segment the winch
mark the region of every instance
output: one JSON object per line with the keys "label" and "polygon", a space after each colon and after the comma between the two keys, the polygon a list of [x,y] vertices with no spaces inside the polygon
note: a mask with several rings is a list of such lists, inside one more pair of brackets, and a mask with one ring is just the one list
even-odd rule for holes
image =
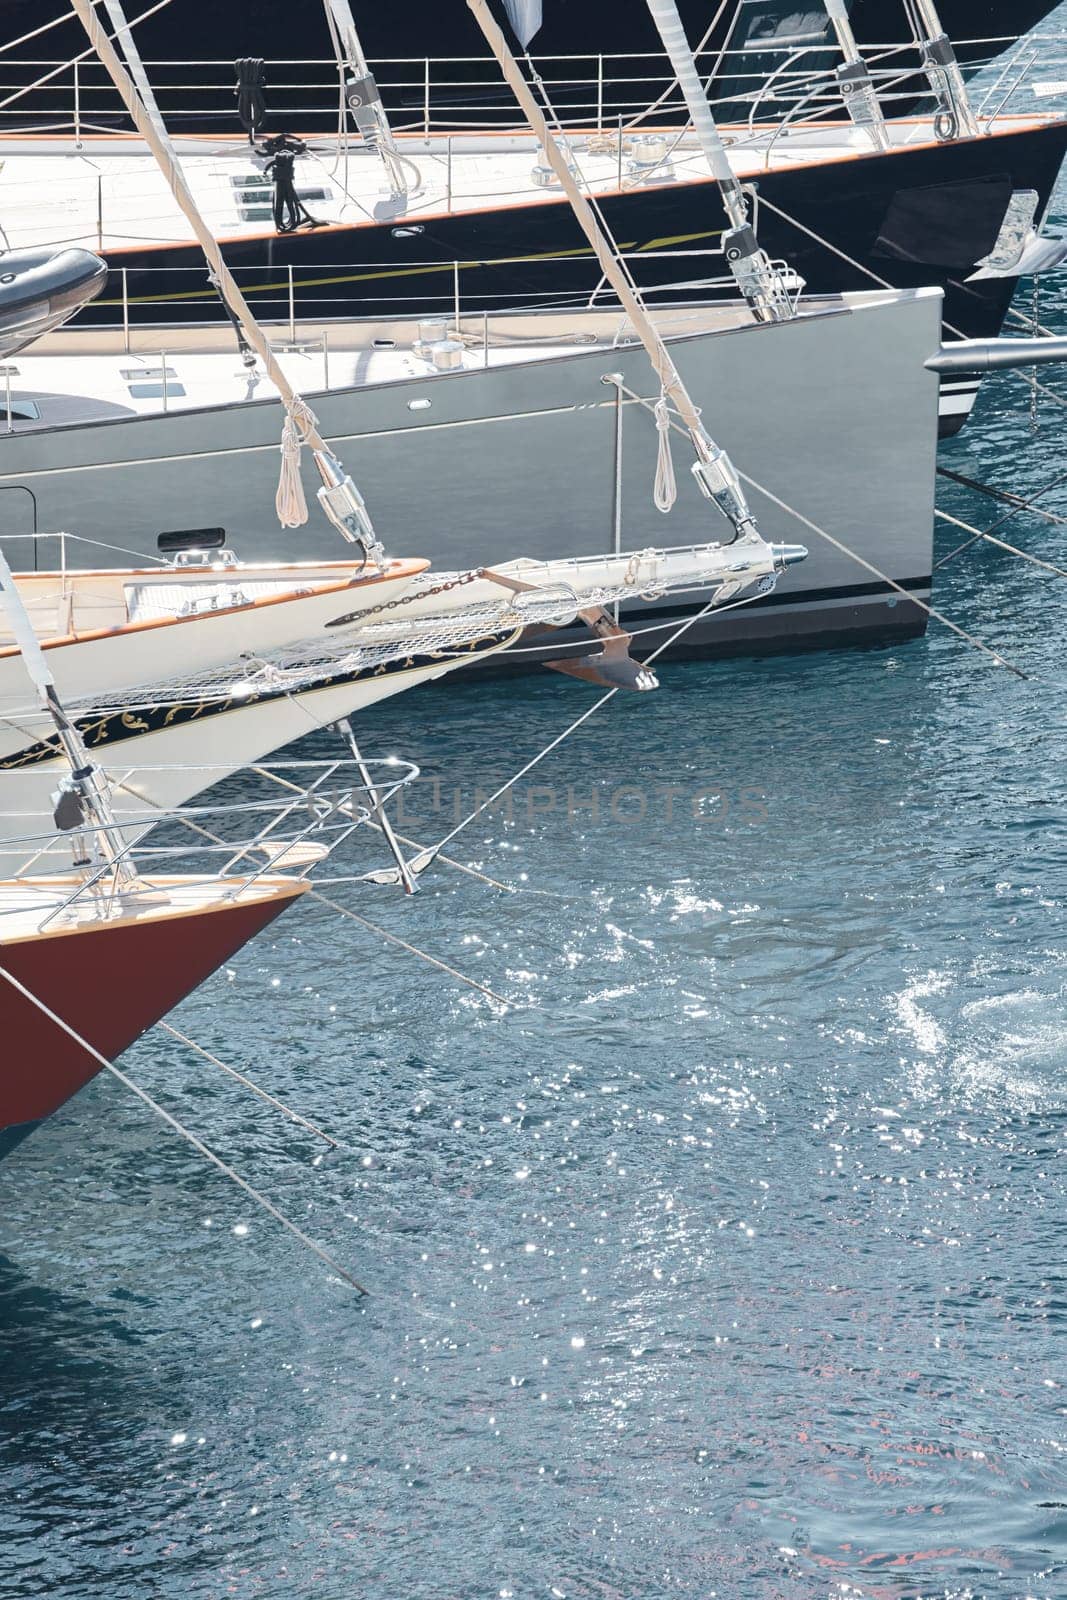
{"label": "winch", "polygon": [[659,132],[635,136],[628,142],[629,157],[627,168],[630,177],[639,181],[647,181],[654,176],[657,181],[669,181],[675,177],[674,165],[670,159],[671,145],[667,137]]}

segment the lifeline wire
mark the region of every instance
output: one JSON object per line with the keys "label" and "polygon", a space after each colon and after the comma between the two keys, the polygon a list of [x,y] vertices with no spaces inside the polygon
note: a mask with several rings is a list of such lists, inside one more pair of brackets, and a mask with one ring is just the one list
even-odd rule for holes
{"label": "lifeline wire", "polygon": [[[439,860],[490,886],[511,894],[520,892],[513,885],[509,885],[451,857],[440,855]],[[331,725],[330,721],[324,722],[315,716],[311,709],[303,704],[302,700],[290,695],[286,692],[293,705],[305,715],[315,730],[325,732]],[[299,793],[299,787],[270,770],[256,766],[253,771],[281,786]],[[398,832],[394,828],[395,838],[421,855],[429,848],[413,839]],[[382,832],[381,826],[369,815],[363,824],[378,832]]]}
{"label": "lifeline wire", "polygon": [[[451,976],[468,987],[479,992],[508,1009],[516,1009],[516,1004],[444,962],[339,903],[330,899],[312,884],[308,884],[308,896],[351,918],[383,938]],[[225,843],[207,829],[179,813],[173,820],[179,821],[192,832],[199,834],[217,843]]]}
{"label": "lifeline wire", "polygon": [[0,976],[27,999],[100,1065],[137,1096],[220,1171],[247,1194],[251,1199],[298,1239],[301,1243],[362,1296],[368,1293],[365,1287],[256,1189],[238,1174],[150,1095],[97,1050],[62,1018],[4,967],[0,965]]}

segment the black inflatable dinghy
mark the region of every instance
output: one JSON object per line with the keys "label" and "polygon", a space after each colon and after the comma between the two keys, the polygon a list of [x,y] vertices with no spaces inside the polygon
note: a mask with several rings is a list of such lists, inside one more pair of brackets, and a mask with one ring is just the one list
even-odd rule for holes
{"label": "black inflatable dinghy", "polygon": [[102,291],[107,277],[107,264],[93,253],[80,248],[48,249],[15,249],[0,254],[0,359],[15,354],[43,334],[59,326]]}

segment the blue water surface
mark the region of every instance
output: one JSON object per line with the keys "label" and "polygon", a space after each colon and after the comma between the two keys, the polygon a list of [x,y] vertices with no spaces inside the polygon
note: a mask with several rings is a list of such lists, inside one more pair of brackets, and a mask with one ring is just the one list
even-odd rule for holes
{"label": "blue water surface", "polygon": [[[161,1034],[149,1035],[123,1066],[368,1286],[361,1300],[113,1081],[97,1081],[0,1166],[0,1585],[4,1600],[321,1596],[323,1600],[663,1600],[954,1597],[1059,1600],[1067,1593],[1064,1232],[1064,578],[981,544],[939,570],[936,600],[948,615],[1026,673],[1020,679],[936,624],[924,641],[891,650],[665,666],[659,695],[618,697],[459,842],[455,854],[518,890],[510,894],[440,866],[412,901],[384,888],[339,891],[345,903],[514,1002],[508,1010],[323,906],[304,902],[178,1009],[176,1024],[344,1141],[333,1153]],[[362,720],[367,752],[409,754],[424,770],[406,828],[429,841],[589,704],[594,691],[549,673],[524,680],[440,687],[388,703]],[[943,453],[944,465],[1028,495],[1065,473],[1062,410],[1042,399],[1033,432],[1026,380],[1009,374],[987,383],[971,427]],[[998,531],[1042,560],[1067,568],[1065,526],[1023,513]],[[986,527],[1004,508],[943,483],[942,508]],[[1045,286],[1042,316],[1067,328],[1067,289]],[[1067,517],[1067,482],[1039,502]],[[939,557],[962,538],[943,525]]]}

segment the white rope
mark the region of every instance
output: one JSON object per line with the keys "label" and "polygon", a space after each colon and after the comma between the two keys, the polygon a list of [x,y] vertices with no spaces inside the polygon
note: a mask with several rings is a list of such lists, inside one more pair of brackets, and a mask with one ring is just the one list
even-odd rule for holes
{"label": "white rope", "polygon": [[653,495],[655,506],[661,513],[666,514],[672,510],[677,498],[677,487],[670,440],[671,420],[669,405],[665,391],[661,390],[660,399],[655,403],[654,413],[658,439],[657,461]]}
{"label": "white rope", "polygon": [[304,526],[308,520],[308,509],[300,471],[302,447],[316,420],[309,407],[297,396],[287,410],[280,443],[281,463],[275,506],[280,525],[284,528],[296,528]]}

